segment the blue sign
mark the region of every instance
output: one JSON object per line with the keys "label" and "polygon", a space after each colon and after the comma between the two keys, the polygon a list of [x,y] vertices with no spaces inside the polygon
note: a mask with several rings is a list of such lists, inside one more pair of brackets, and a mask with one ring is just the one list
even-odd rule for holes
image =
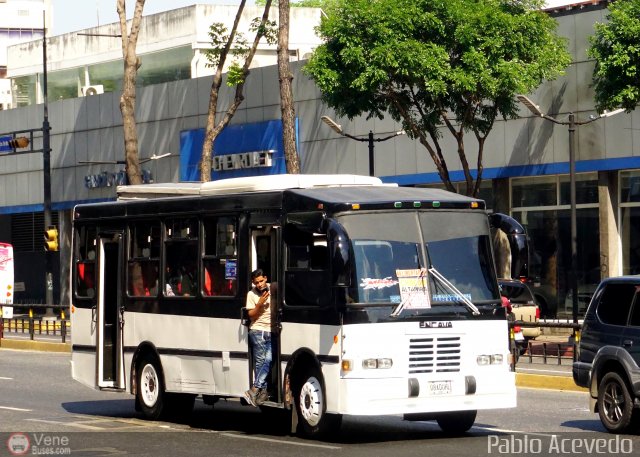
{"label": "blue sign", "polygon": [[[214,144],[211,179],[215,180],[227,178],[255,176],[286,173],[286,165],[284,156],[282,120],[271,120],[264,122],[234,125],[228,125],[217,137]],[[201,158],[205,129],[194,129],[180,132],[180,181],[200,181],[199,163]],[[296,142],[298,137],[298,122],[296,118]]]}
{"label": "blue sign", "polygon": [[15,138],[12,136],[0,136],[0,152],[13,152],[14,148],[8,145],[9,141],[13,140]]}

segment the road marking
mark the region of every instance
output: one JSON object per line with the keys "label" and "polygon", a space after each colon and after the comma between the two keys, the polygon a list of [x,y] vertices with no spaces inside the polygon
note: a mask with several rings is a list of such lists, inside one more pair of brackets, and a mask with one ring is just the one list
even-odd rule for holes
{"label": "road marking", "polygon": [[304,443],[293,442],[291,441],[274,439],[243,435],[238,434],[234,433],[223,432],[219,434],[226,436],[236,438],[255,440],[262,441],[270,442],[280,444],[285,444],[297,446],[310,447],[339,450],[342,447],[325,445]]}
{"label": "road marking", "polygon": [[35,422],[52,424],[59,425],[63,425],[67,426],[76,427],[88,430],[97,431],[104,430],[104,428],[91,426],[80,423],[74,422],[64,422],[51,420],[39,419],[26,419],[27,421],[31,421]]}
{"label": "road marking", "polygon": [[0,375],[0,380],[13,380],[13,378],[5,377],[1,377]]}
{"label": "road marking", "polygon": [[472,429],[478,430],[495,432],[502,433],[522,434],[540,436],[549,437],[554,436],[559,434],[557,433],[542,433],[525,431],[517,430],[504,429],[491,427],[473,426]]}
{"label": "road marking", "polygon": [[0,406],[0,409],[7,410],[23,412],[30,412],[33,410],[28,409],[18,408],[14,407]]}

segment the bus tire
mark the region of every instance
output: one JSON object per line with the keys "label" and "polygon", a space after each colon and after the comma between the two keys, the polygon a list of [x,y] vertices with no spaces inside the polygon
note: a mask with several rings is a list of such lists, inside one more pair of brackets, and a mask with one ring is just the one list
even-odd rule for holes
{"label": "bus tire", "polygon": [[448,434],[459,435],[468,431],[473,426],[478,411],[474,410],[468,411],[461,411],[445,413],[437,417],[437,422],[441,429]]}
{"label": "bus tire", "polygon": [[313,438],[321,437],[331,431],[337,430],[340,426],[342,417],[341,415],[334,415],[326,413],[326,393],[322,380],[322,376],[317,368],[309,368],[298,376],[294,388],[294,400],[298,421],[297,430],[298,434],[308,437]]}
{"label": "bus tire", "polygon": [[137,378],[136,401],[145,417],[152,420],[156,420],[162,417],[165,411],[165,395],[163,382],[160,368],[160,364],[157,358],[145,353],[141,358],[136,369]]}

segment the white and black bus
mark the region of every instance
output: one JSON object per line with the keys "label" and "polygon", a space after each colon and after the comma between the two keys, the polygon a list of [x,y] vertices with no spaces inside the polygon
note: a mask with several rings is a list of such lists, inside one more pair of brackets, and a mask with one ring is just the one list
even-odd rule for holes
{"label": "white and black bus", "polygon": [[263,407],[292,411],[276,417],[291,417],[300,432],[312,436],[339,422],[341,415],[403,415],[408,419],[435,419],[446,431],[461,432],[471,428],[478,410],[516,406],[515,374],[510,370],[507,323],[500,299],[484,202],[441,190],[397,187],[383,184],[376,178],[347,175],[274,175],[257,178],[238,178],[205,183],[156,184],[119,187],[117,202],[80,205],[75,208],[73,241],[72,372],[75,380],[99,389],[128,391],[135,395],[137,408],[150,418],[190,411],[198,394],[209,405],[220,399],[241,399],[251,382],[252,372],[247,328],[242,317],[252,269],[261,268],[272,285],[273,363],[269,381],[270,400]]}

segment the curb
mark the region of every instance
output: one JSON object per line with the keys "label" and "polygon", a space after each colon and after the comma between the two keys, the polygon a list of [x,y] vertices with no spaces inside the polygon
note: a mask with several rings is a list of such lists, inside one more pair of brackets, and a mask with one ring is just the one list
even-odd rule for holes
{"label": "curb", "polygon": [[71,352],[71,345],[68,343],[58,343],[38,341],[26,340],[4,339],[0,339],[0,348],[5,349],[27,350],[49,352]]}
{"label": "curb", "polygon": [[583,392],[588,392],[587,388],[580,387],[576,385],[572,377],[568,376],[560,376],[540,375],[524,373],[516,373],[516,387],[523,387],[566,391]]}

